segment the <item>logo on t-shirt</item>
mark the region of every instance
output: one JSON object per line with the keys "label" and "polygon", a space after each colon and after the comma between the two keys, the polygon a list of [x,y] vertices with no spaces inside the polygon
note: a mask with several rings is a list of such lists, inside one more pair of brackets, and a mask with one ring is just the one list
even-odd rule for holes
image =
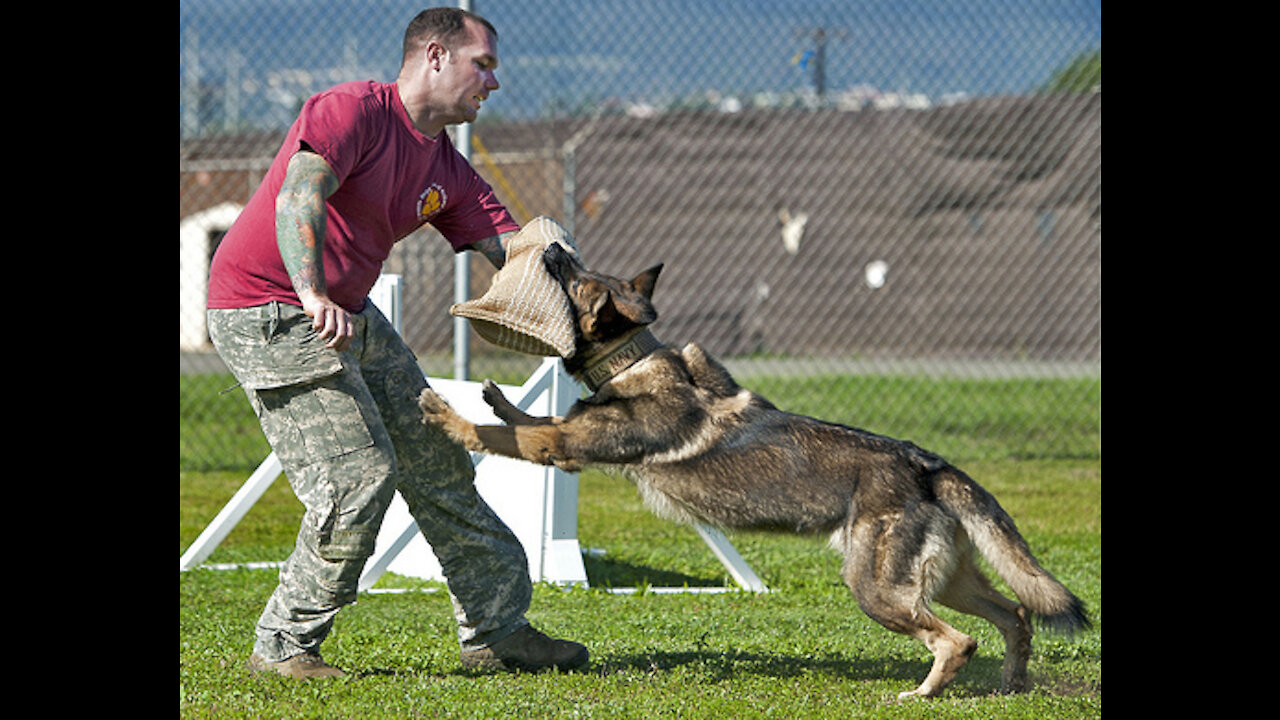
{"label": "logo on t-shirt", "polygon": [[418,202],[418,217],[422,220],[426,220],[443,208],[447,201],[447,196],[443,187],[437,183],[432,183],[421,195]]}

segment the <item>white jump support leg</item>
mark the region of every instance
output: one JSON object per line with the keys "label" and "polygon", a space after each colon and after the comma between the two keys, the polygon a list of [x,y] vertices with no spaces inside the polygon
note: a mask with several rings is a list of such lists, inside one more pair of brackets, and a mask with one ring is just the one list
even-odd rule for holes
{"label": "white jump support leg", "polygon": [[754,592],[768,592],[765,584],[745,561],[723,533],[713,527],[701,524],[695,524],[696,530],[722,564],[729,572],[739,586],[746,590]]}
{"label": "white jump support leg", "polygon": [[264,460],[228,503],[180,558],[180,572],[189,570],[197,566],[207,558],[261,497],[282,472],[281,464],[273,452]]}

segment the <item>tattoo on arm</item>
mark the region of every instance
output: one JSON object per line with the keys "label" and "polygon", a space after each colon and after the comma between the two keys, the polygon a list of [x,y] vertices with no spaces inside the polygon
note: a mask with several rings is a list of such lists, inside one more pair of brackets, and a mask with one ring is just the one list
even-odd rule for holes
{"label": "tattoo on arm", "polygon": [[338,188],[338,180],[326,162],[317,154],[304,150],[294,155],[289,162],[281,189],[276,200],[276,222],[277,242],[287,271],[298,294],[310,291],[324,294],[327,290],[324,275],[322,255],[326,223],[325,199]]}
{"label": "tattoo on arm", "polygon": [[509,232],[490,237],[470,244],[468,248],[481,254],[496,268],[502,268],[505,263],[508,244],[517,232]]}

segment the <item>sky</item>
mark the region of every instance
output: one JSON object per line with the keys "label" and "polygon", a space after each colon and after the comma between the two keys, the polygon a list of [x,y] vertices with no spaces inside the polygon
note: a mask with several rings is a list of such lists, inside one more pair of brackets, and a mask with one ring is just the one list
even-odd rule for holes
{"label": "sky", "polygon": [[[602,101],[658,105],[709,91],[746,98],[813,89],[814,32],[821,27],[826,33],[825,85],[831,94],[854,88],[920,94],[933,98],[1029,93],[1056,70],[1081,53],[1101,49],[1101,0],[562,0],[474,0],[472,7],[498,26],[501,88],[486,104],[486,114],[517,118],[537,117]],[[290,121],[300,86],[314,91],[350,79],[394,80],[403,28],[424,3],[397,0],[182,0],[180,7],[180,114],[197,77],[205,89],[204,106],[230,107],[260,125]]]}

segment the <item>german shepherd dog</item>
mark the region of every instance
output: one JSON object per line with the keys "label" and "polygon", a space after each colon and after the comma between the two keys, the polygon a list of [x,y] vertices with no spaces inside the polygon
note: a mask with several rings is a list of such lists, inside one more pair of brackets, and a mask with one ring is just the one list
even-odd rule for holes
{"label": "german shepherd dog", "polygon": [[[844,557],[842,577],[864,613],[887,628],[920,639],[936,658],[920,686],[899,696],[936,696],[968,661],[978,643],[940,619],[930,609],[931,600],[993,622],[1005,639],[1001,692],[1025,691],[1034,617],[1048,628],[1070,632],[1090,626],[1083,603],[1039,565],[1011,519],[992,496],[958,468],[908,442],[779,410],[764,398],[739,386],[725,369],[694,343],[678,351],[658,343],[646,327],[657,318],[651,297],[661,264],[628,281],[593,272],[554,243],[544,251],[542,261],[570,298],[576,315],[577,350],[565,367],[595,393],[575,404],[564,417],[533,417],[514,407],[490,381],[484,384],[484,398],[506,425],[478,426],[466,420],[428,388],[418,399],[426,422],[435,423],[471,451],[514,457],[575,472],[587,466],[621,467],[635,481],[650,509],[675,521],[698,521],[721,527],[830,535]],[[1021,600],[1018,604],[999,593],[976,567],[975,546]]]}

